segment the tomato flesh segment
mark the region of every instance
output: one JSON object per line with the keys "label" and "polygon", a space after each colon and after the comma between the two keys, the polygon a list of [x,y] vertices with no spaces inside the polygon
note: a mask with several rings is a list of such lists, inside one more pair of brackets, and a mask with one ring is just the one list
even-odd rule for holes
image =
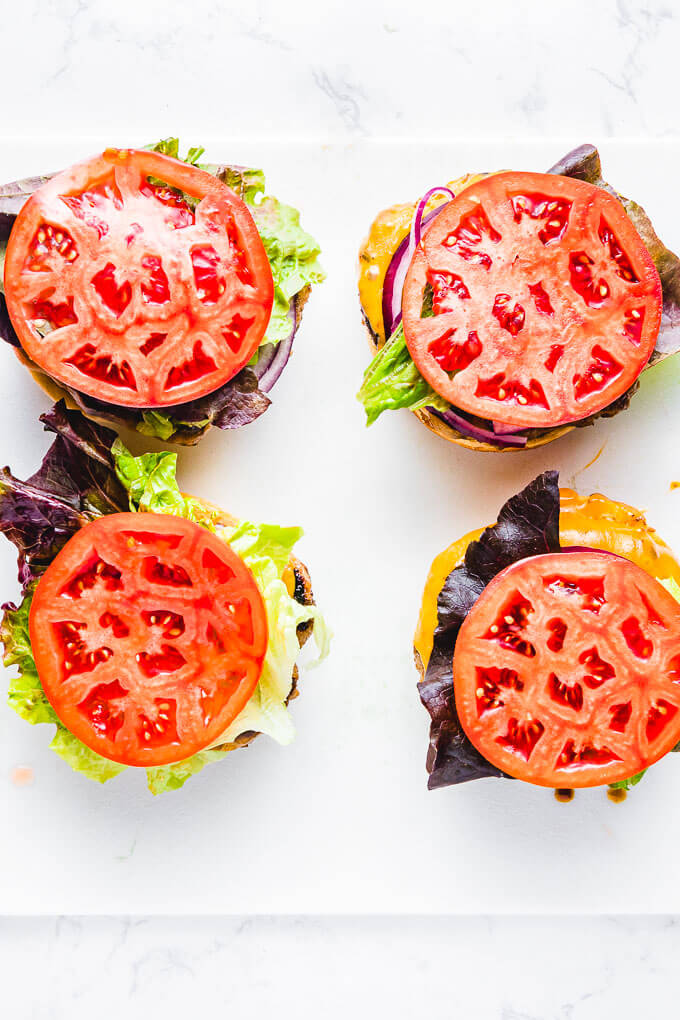
{"label": "tomato flesh segment", "polygon": [[168,516],[123,513],[105,516],[85,526],[64,546],[37,585],[32,602],[29,625],[32,647],[41,684],[61,721],[81,741],[101,755],[129,766],[152,766],[182,760],[218,740],[252,695],[260,674],[267,645],[267,625],[264,604],[252,574],[225,542],[192,522]]}
{"label": "tomato flesh segment", "polygon": [[[557,175],[509,172],[491,175],[463,189],[428,225],[406,275],[402,305],[404,334],[410,354],[424,378],[450,405],[479,417],[515,427],[550,427],[589,417],[615,401],[632,385],[653,352],[661,320],[661,280],[649,253],[618,200],[600,187]],[[475,336],[474,355],[462,357],[462,346],[468,337]]]}
{"label": "tomato flesh segment", "polygon": [[27,200],[12,228],[5,261],[4,280],[9,314],[25,353],[57,382],[101,400],[134,407],[161,407],[186,402],[218,389],[246,365],[264,337],[273,304],[273,276],[260,236],[247,206],[228,187],[206,172],[160,154],[129,150],[111,150],[51,178]]}
{"label": "tomato flesh segment", "polygon": [[668,752],[680,738],[680,605],[659,582],[629,560],[596,550],[585,549],[535,556],[510,565],[490,582],[468,614],[458,634],[453,662],[456,708],[464,731],[481,754],[504,772],[532,783],[557,788],[602,785],[635,775]]}

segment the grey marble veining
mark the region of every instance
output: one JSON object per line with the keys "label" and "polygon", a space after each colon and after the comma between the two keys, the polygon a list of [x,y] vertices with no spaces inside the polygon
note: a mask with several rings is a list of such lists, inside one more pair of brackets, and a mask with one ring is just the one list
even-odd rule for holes
{"label": "grey marble veining", "polygon": [[407,918],[262,918],[215,919],[31,919],[0,923],[3,948],[2,1002],[15,1008],[3,1016],[89,1020],[94,1016],[193,1018],[207,1012],[260,1019],[270,1015],[301,1020],[389,1017],[398,1020],[433,1015],[460,1020],[602,1020],[675,1015],[672,992],[680,943],[680,928],[671,918]]}
{"label": "grey marble veining", "polygon": [[449,0],[370,2],[331,0],[321,5],[307,0],[255,0],[247,5],[207,0],[109,4],[108,0],[32,0],[6,7],[11,45],[3,49],[3,80],[20,83],[20,101],[4,104],[3,134],[53,135],[70,130],[98,133],[105,125],[116,138],[141,130],[179,131],[199,140],[215,135],[256,136],[354,137],[359,136],[441,137],[530,134],[597,136],[677,133],[674,73],[680,33],[680,12],[670,0],[652,0],[642,6],[629,0],[573,0],[466,3]]}

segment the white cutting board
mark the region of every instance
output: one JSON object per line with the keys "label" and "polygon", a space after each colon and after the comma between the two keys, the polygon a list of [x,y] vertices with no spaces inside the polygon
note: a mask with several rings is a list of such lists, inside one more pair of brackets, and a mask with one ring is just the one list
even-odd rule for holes
{"label": "white cutting board", "polygon": [[[472,169],[546,169],[570,148],[594,137],[540,143],[436,143],[274,144],[186,138],[207,145],[209,157],[265,167],[270,191],[302,209],[304,225],[321,240],[329,280],[313,294],[288,368],[274,391],[274,405],[259,421],[235,434],[212,431],[199,447],[179,452],[181,486],[245,517],[306,526],[300,552],[311,569],[316,595],[336,633],[331,660],[302,679],[302,696],[292,707],[299,737],[285,750],[264,737],[193,779],[181,791],[152,798],[141,775],[130,772],[102,787],[76,775],[47,749],[52,727],[31,727],[0,703],[0,911],[30,913],[214,913],[671,912],[680,910],[680,885],[671,882],[680,843],[680,755],[668,755],[622,805],[612,805],[601,790],[579,792],[571,804],[561,805],[544,789],[490,779],[428,793],[424,766],[429,720],[417,697],[410,645],[424,579],[433,556],[461,533],[494,519],[502,502],[545,468],[560,467],[563,485],[576,483],[583,493],[599,490],[644,508],[663,536],[680,551],[680,491],[672,493],[668,483],[680,474],[680,357],[646,374],[630,411],[529,454],[470,454],[433,436],[406,412],[387,414],[368,431],[355,395],[369,356],[356,296],[356,251],[374,212],[393,201],[415,198],[430,186]],[[668,245],[680,250],[680,204],[675,170],[680,156],[678,143],[603,142],[604,173],[620,190],[644,204]],[[7,348],[0,349],[0,460],[22,477],[35,468],[48,443],[36,420],[49,403]],[[109,144],[143,144],[145,137],[33,144],[8,140],[0,150],[0,181],[56,168]],[[0,539],[0,595],[16,596],[14,548]],[[12,770],[25,764],[35,771],[32,785],[16,786]],[[602,457],[583,470],[604,443]]]}

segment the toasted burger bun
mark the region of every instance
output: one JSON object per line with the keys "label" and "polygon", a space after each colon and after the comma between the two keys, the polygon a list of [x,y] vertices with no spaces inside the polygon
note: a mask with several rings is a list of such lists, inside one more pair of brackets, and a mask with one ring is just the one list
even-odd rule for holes
{"label": "toasted burger bun", "polygon": [[[573,490],[561,488],[560,541],[563,546],[584,546],[620,555],[636,564],[657,580],[672,579],[680,585],[680,563],[669,547],[648,524],[640,511],[626,504],[612,500],[598,493],[584,498]],[[415,665],[423,679],[432,650],[434,631],[437,625],[437,598],[449,573],[463,562],[468,545],[479,538],[484,529],[480,528],[465,535],[437,556],[433,562],[425,585],[414,643]]]}
{"label": "toasted burger bun", "polygon": [[[373,222],[359,252],[359,297],[373,357],[380,350],[386,341],[382,311],[382,295],[384,279],[392,258],[403,238],[408,234],[417,203],[407,203],[394,206],[379,213]],[[483,442],[464,435],[425,409],[421,409],[411,412],[432,432],[446,440],[472,450],[487,452],[517,452],[542,446],[570,432],[575,426],[571,424],[558,426],[538,436],[530,437],[524,447],[508,446]],[[447,183],[448,187],[457,194],[465,188],[490,175],[484,173],[467,175]],[[442,203],[435,198],[426,208],[427,213]]]}

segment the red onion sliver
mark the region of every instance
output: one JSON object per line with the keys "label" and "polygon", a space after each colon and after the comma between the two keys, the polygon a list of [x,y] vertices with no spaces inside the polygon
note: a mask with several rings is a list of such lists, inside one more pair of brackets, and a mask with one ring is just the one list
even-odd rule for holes
{"label": "red onion sliver", "polygon": [[527,437],[514,434],[500,436],[489,430],[473,425],[465,418],[452,410],[442,412],[429,405],[426,409],[435,415],[447,424],[455,428],[463,434],[480,441],[500,446],[514,446],[518,448],[526,447]]}
{"label": "red onion sliver", "polygon": [[509,425],[496,421],[492,421],[492,427],[495,434],[500,435],[510,435],[517,432],[517,426],[513,425]]}
{"label": "red onion sliver", "polygon": [[383,287],[383,318],[386,338],[390,337],[401,321],[402,314],[401,309],[403,290],[406,275],[416,249],[421,241],[423,228],[445,207],[446,203],[425,216],[424,214],[427,204],[432,196],[441,193],[446,193],[452,201],[456,195],[446,186],[431,188],[418,202],[412,221],[409,235],[401,242],[394,255],[387,270]]}
{"label": "red onion sliver", "polygon": [[295,298],[292,298],[288,315],[291,325],[290,334],[276,345],[266,344],[260,349],[260,356],[257,363],[253,367],[258,380],[259,389],[266,393],[270,391],[280,376],[290,356],[297,328],[297,312]]}

